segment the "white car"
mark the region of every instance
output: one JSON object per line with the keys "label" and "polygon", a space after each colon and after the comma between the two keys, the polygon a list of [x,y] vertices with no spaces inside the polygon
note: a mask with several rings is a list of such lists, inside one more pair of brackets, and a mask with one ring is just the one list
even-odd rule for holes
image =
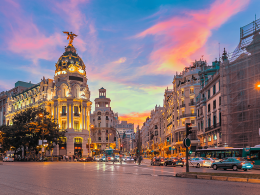
{"label": "white car", "polygon": [[13,162],[14,160],[14,158],[9,157],[5,157],[3,160],[3,162]]}
{"label": "white car", "polygon": [[203,167],[211,167],[212,161],[210,159],[206,158],[196,157],[198,158],[192,158],[189,162],[189,166],[193,166],[198,168]]}

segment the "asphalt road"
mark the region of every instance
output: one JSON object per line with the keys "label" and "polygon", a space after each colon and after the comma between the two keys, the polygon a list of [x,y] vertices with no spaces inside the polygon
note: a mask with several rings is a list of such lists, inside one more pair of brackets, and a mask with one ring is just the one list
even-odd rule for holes
{"label": "asphalt road", "polygon": [[[111,162],[106,163],[90,162],[85,163],[77,162],[7,162],[0,166],[0,194],[17,194],[21,195],[26,194],[93,194],[132,194],[140,194],[144,195],[149,194],[154,194],[158,195],[165,194],[176,194],[180,195],[184,194],[191,195],[226,194],[230,195],[235,194],[251,194],[249,195],[259,194],[260,188],[259,184],[242,183],[205,180],[172,177],[176,172],[180,172],[181,167],[153,167],[148,165],[137,166],[133,164],[125,164],[121,165],[117,162],[114,166]],[[210,170],[205,168],[199,169],[191,168],[197,170]]]}

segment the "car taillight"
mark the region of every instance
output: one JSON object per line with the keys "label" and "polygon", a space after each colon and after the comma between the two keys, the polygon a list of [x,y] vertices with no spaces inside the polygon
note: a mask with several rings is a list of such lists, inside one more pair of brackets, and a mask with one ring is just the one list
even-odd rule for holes
{"label": "car taillight", "polygon": [[163,161],[163,159],[160,160]]}
{"label": "car taillight", "polygon": [[155,161],[155,159],[152,160]]}

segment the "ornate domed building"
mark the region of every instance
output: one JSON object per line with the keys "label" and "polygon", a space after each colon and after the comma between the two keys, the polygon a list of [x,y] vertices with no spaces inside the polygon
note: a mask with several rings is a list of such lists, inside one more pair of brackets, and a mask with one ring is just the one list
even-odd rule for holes
{"label": "ornate domed building", "polygon": [[34,85],[20,93],[9,97],[7,103],[6,124],[11,124],[12,119],[15,114],[29,107],[36,107],[40,106],[45,108],[54,118],[62,129],[67,131],[66,136],[63,140],[63,144],[62,144],[53,149],[53,155],[66,155],[70,156],[75,155],[89,155],[88,146],[88,139],[90,143],[92,141],[89,137],[90,125],[90,113],[91,109],[90,92],[87,84],[87,80],[84,62],[81,59],[76,52],[76,50],[72,44],[73,36],[71,40],[70,34],[68,34],[68,38],[70,38],[70,42],[62,56],[57,60],[54,79],[47,79],[43,78],[39,84]]}

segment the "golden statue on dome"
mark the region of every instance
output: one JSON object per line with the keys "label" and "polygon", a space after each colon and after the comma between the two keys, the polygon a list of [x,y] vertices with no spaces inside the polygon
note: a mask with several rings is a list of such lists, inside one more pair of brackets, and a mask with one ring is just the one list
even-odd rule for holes
{"label": "golden statue on dome", "polygon": [[64,31],[62,32],[68,35],[67,40],[69,40],[69,42],[68,46],[73,46],[72,43],[75,37],[79,36],[71,32],[68,32]]}

